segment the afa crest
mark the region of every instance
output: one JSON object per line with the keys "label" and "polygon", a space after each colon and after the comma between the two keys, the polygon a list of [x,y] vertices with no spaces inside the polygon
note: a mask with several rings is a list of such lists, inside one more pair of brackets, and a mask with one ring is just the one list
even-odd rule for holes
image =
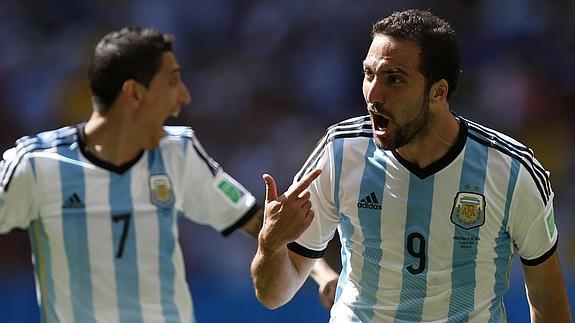
{"label": "afa crest", "polygon": [[155,205],[163,209],[170,208],[173,204],[175,200],[171,182],[169,177],[165,174],[156,174],[150,176],[149,181],[149,185],[151,202]]}
{"label": "afa crest", "polygon": [[454,200],[454,204],[452,208],[451,217],[452,223],[466,230],[478,227],[484,224],[485,220],[485,198],[482,194],[469,192],[458,192]]}

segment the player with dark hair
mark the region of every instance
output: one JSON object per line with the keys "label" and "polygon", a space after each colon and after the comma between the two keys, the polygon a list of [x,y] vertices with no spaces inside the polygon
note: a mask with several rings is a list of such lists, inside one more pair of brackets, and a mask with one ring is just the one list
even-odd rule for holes
{"label": "player with dark hair", "polygon": [[292,202],[276,198],[275,183],[271,176],[264,177],[267,187],[264,227],[260,234],[258,251],[252,263],[252,274],[257,296],[264,305],[273,308],[286,304],[298,290],[337,229],[341,240],[342,269],[329,322],[505,322],[504,296],[509,287],[509,274],[513,256],[517,251],[522,259],[532,322],[572,322],[569,304],[556,250],[558,235],[554,220],[553,197],[548,173],[535,158],[532,150],[508,136],[460,116],[451,111],[449,100],[456,89],[461,66],[456,34],[449,24],[427,11],[407,10],[380,20],[373,26],[372,41],[363,64],[363,93],[367,106],[368,115],[347,120],[330,127],[296,177],[295,182],[321,169],[322,173],[308,188],[311,208],[306,217],[292,217],[289,221],[276,212]]}
{"label": "player with dark hair", "polygon": [[[205,152],[192,129],[188,127],[167,127],[163,124],[168,117],[178,115],[181,108],[190,103],[190,94],[181,77],[181,69],[172,50],[172,37],[151,28],[130,27],[108,33],[96,46],[89,70],[88,78],[93,100],[93,111],[88,122],[19,139],[15,147],[5,152],[0,167],[0,234],[17,227],[29,229],[43,322],[194,322],[194,314],[191,297],[186,281],[182,254],[178,240],[177,218],[181,216],[201,224],[209,225],[225,236],[239,228],[256,238],[262,223],[262,215],[253,196],[229,175]],[[287,192],[298,195],[317,174],[313,174]],[[334,274],[323,274],[318,280],[323,287],[330,282]]]}

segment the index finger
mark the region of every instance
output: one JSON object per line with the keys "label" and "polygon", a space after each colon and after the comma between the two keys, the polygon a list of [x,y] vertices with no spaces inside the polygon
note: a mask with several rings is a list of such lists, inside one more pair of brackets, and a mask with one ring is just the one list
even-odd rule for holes
{"label": "index finger", "polygon": [[314,170],[306,175],[303,179],[296,183],[291,187],[288,190],[284,195],[287,199],[297,198],[304,190],[308,188],[311,183],[321,174],[321,169],[314,169]]}

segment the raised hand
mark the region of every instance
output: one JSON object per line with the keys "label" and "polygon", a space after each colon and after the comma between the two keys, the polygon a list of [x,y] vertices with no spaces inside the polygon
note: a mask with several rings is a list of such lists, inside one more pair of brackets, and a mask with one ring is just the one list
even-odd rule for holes
{"label": "raised hand", "polygon": [[314,216],[309,199],[310,193],[305,191],[309,186],[321,173],[321,169],[316,169],[308,174],[300,181],[292,185],[285,193],[280,196],[277,195],[277,189],[275,181],[272,176],[264,173],[263,178],[266,184],[266,195],[264,211],[264,224],[259,236],[260,250],[273,253],[295,240],[308,228],[312,221]]}

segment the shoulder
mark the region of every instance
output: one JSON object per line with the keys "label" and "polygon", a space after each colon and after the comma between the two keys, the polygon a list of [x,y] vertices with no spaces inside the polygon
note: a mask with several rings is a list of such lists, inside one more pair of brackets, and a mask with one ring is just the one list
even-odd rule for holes
{"label": "shoulder", "polygon": [[313,155],[323,155],[324,150],[329,149],[334,146],[334,141],[341,145],[344,140],[350,139],[371,140],[373,136],[371,122],[369,115],[353,117],[337,123],[330,126],[323,137],[317,142]]}
{"label": "shoulder", "polygon": [[361,138],[373,138],[371,122],[369,115],[364,115],[350,118],[337,123],[332,125],[327,129],[325,137],[326,142],[330,142],[337,139],[358,137]]}
{"label": "shoulder", "polygon": [[331,146],[335,141],[340,143],[347,139],[371,140],[373,136],[371,122],[369,115],[364,116],[359,116],[350,118],[334,124],[327,128],[325,135],[320,139],[316,145],[315,152],[320,152]]}
{"label": "shoulder", "polygon": [[529,147],[515,139],[498,131],[492,129],[475,122],[461,118],[468,124],[468,137],[473,140],[491,149],[490,154],[504,158],[509,158],[521,165],[520,178],[523,177],[530,180],[519,182],[531,183],[536,185],[529,185],[537,190],[545,205],[551,196],[551,189],[549,179],[549,173],[541,164],[537,159],[533,150]]}
{"label": "shoulder", "polygon": [[[342,147],[344,140],[371,140],[373,136],[371,122],[369,115],[350,118],[334,124],[327,128],[325,135],[318,141],[313,151],[306,161],[304,165],[296,175],[296,179],[299,180],[306,174],[318,166],[318,163],[328,155],[332,154],[339,156],[341,155],[342,151],[341,149],[335,149],[334,146]],[[358,145],[347,145],[349,146],[356,146]]]}
{"label": "shoulder", "polygon": [[53,148],[64,145],[69,145],[75,143],[77,140],[77,135],[78,131],[76,126],[66,126],[55,130],[44,131],[34,135],[21,137],[16,142],[14,148],[18,151],[23,151],[28,152]]}
{"label": "shoulder", "polygon": [[207,164],[214,175],[220,170],[220,166],[211,158],[205,150],[196,136],[195,132],[191,127],[185,126],[164,126],[164,132],[165,134],[160,143],[160,148],[166,153],[171,156],[179,156],[179,158],[186,158],[185,155],[195,160],[199,160]]}
{"label": "shoulder", "polygon": [[194,130],[190,127],[186,126],[164,126],[164,137],[161,141],[182,141],[191,140],[195,139],[195,134]]}
{"label": "shoulder", "polygon": [[0,183],[2,187],[7,187],[12,176],[18,165],[25,160],[33,158],[35,153],[49,151],[61,146],[68,146],[77,143],[77,128],[74,126],[68,126],[54,130],[46,131],[33,135],[20,137],[15,143],[15,146],[5,151],[2,157],[2,161],[0,165]]}
{"label": "shoulder", "polygon": [[[373,134],[371,122],[369,115],[364,116],[354,117],[337,123],[329,127],[326,133],[317,145],[316,150],[320,150],[322,154],[325,149],[333,150],[333,154],[340,156],[339,155],[346,151],[345,155],[349,156],[351,152],[356,152],[360,151],[367,146],[368,142],[373,140]],[[348,142],[353,140],[353,144],[344,144],[344,142]]]}
{"label": "shoulder", "polygon": [[522,163],[522,164],[527,163],[529,164],[538,163],[533,150],[522,143],[500,132],[484,126],[473,121],[461,118],[468,126],[468,137],[482,145],[486,146],[493,149],[497,152],[508,156]]}
{"label": "shoulder", "polygon": [[471,139],[491,148],[495,148],[503,153],[507,154],[514,157],[514,152],[519,151],[528,151],[532,156],[533,154],[532,150],[522,143],[511,137],[503,133],[470,120],[460,117],[468,126],[468,135]]}
{"label": "shoulder", "polygon": [[191,127],[183,126],[164,126],[164,136],[160,142],[160,146],[163,150],[170,149],[187,150],[187,146],[197,143],[196,135],[194,131]]}
{"label": "shoulder", "polygon": [[11,162],[15,160],[19,160],[30,155],[32,152],[48,150],[62,146],[71,145],[77,142],[77,128],[74,126],[67,126],[56,130],[51,130],[28,136],[24,136],[15,141],[15,146],[9,149],[4,153],[3,158],[6,162]]}

